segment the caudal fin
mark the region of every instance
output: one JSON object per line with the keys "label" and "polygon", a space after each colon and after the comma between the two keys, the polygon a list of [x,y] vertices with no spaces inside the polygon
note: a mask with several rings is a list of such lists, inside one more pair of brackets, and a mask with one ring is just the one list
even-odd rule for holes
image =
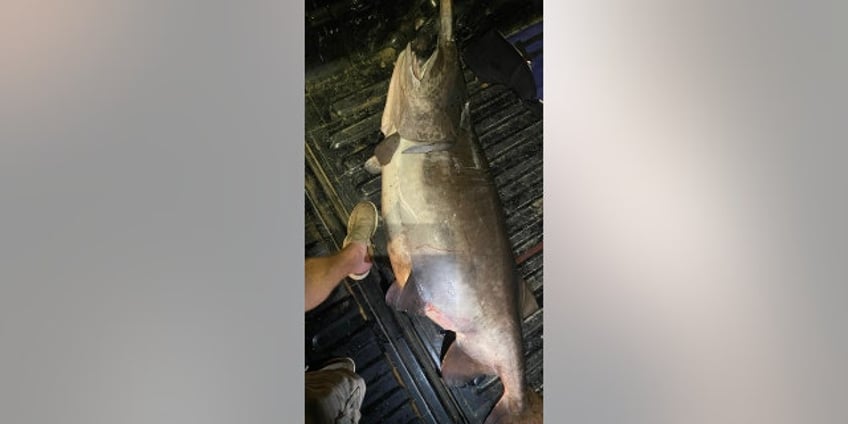
{"label": "caudal fin", "polygon": [[452,23],[452,4],[451,0],[441,0],[440,7],[440,40],[443,42],[451,42],[453,38]]}
{"label": "caudal fin", "polygon": [[543,424],[543,401],[542,396],[529,389],[525,391],[523,406],[516,400],[503,396],[494,407],[487,418],[484,424]]}

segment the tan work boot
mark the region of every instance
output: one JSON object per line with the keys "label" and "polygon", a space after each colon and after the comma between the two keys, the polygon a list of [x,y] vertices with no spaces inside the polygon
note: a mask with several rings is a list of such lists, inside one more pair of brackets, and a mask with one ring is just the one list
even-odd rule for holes
{"label": "tan work boot", "polygon": [[[347,235],[343,242],[342,249],[352,242],[358,242],[366,245],[366,256],[370,257],[372,250],[370,238],[376,233],[378,222],[378,212],[376,207],[371,201],[361,201],[351,211],[347,227]],[[362,280],[369,274],[370,269],[361,274],[349,274],[348,277],[357,280]]]}

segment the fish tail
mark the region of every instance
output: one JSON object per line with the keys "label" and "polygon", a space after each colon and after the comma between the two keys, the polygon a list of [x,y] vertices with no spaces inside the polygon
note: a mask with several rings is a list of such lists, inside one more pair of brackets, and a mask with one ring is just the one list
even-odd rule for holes
{"label": "fish tail", "polygon": [[451,0],[441,0],[440,7],[440,40],[443,42],[451,42],[453,39],[452,4]]}

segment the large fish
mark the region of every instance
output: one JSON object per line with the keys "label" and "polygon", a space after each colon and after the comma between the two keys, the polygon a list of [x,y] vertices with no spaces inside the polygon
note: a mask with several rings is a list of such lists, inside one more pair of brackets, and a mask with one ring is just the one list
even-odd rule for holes
{"label": "large fish", "polygon": [[386,301],[396,309],[427,316],[438,325],[456,333],[455,342],[448,348],[441,365],[442,377],[450,384],[463,384],[478,375],[498,375],[505,391],[487,418],[486,423],[541,422],[541,397],[526,387],[521,323],[523,314],[537,308],[535,300],[516,275],[511,247],[506,234],[502,207],[487,164],[470,123],[463,76],[456,46],[452,38],[451,1],[441,0],[435,45],[426,43],[426,37],[412,42],[398,56],[390,83],[381,125],[385,138],[378,146],[368,166],[373,171],[382,171],[382,214],[388,237],[388,253],[396,279],[386,295]]}

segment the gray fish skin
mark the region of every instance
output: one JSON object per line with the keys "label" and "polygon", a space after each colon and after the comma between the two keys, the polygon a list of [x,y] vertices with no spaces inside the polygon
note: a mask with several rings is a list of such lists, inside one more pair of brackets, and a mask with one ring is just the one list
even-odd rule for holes
{"label": "gray fish skin", "polygon": [[[456,339],[442,363],[443,374],[449,382],[456,383],[480,373],[499,375],[505,392],[485,422],[541,422],[541,412],[533,393],[525,387],[520,303],[524,292],[516,276],[512,251],[505,228],[503,210],[486,161],[469,121],[464,82],[456,46],[452,40],[450,0],[441,0],[440,29],[436,48],[427,60],[418,58],[410,45],[401,52],[394,68],[381,128],[386,138],[378,153],[382,177],[382,216],[388,236],[388,253],[396,279],[387,296],[387,302],[397,309],[426,316],[442,327],[456,332]],[[449,376],[458,371],[469,375]]]}

